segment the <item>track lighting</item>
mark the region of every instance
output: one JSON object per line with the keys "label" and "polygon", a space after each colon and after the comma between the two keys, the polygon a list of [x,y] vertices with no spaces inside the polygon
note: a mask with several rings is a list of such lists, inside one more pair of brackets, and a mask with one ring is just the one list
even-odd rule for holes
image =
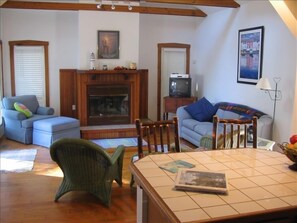
{"label": "track lighting", "polygon": [[130,2],[129,1],[128,10],[131,11],[133,9]]}
{"label": "track lighting", "polygon": [[113,2],[112,3],[111,9],[114,10],[115,10],[115,6]]}
{"label": "track lighting", "polygon": [[96,7],[98,8],[96,9],[101,9],[102,4],[102,0],[100,0],[99,5],[98,3]]}

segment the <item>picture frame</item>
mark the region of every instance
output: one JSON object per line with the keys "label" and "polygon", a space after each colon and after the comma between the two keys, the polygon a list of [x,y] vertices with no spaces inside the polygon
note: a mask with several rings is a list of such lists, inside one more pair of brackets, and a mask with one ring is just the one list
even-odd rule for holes
{"label": "picture frame", "polygon": [[238,54],[237,77],[237,83],[241,83],[250,84],[256,85],[258,81],[262,76],[262,65],[263,55],[264,33],[264,26],[257,27],[239,30],[238,35]]}
{"label": "picture frame", "polygon": [[98,33],[98,59],[119,59],[119,39],[120,41],[119,34],[120,36],[119,31],[103,31],[99,30]]}

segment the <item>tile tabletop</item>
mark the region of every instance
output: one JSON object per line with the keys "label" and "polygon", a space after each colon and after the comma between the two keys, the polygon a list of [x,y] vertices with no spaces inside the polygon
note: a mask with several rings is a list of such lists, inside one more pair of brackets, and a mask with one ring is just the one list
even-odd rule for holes
{"label": "tile tabletop", "polygon": [[[165,203],[181,222],[197,221],[197,222],[215,218],[230,217],[235,215],[252,213],[279,208],[292,207],[297,209],[297,173],[289,169],[288,166],[293,164],[286,156],[278,152],[256,149],[233,149],[229,150],[220,150],[180,153],[168,154],[158,154],[146,156],[133,164],[139,171]],[[216,171],[225,172],[228,180],[228,194],[224,195],[220,194],[196,192],[182,191],[175,190],[174,185],[176,174],[159,168],[159,166],[174,160],[183,160],[195,165],[195,169],[199,170]]]}

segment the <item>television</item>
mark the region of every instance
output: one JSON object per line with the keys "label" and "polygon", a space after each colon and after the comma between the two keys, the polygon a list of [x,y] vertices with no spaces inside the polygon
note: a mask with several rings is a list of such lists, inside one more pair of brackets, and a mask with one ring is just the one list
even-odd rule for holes
{"label": "television", "polygon": [[176,77],[178,78],[172,77],[170,77],[169,82],[169,96],[172,97],[191,97],[191,78],[184,78]]}

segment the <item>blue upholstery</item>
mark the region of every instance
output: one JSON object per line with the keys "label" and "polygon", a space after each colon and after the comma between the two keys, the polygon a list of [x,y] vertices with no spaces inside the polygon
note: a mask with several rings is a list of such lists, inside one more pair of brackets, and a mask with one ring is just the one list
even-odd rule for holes
{"label": "blue upholstery", "polygon": [[[257,132],[259,137],[267,139],[271,139],[272,121],[272,117],[260,111],[250,107],[244,105],[233,103],[224,102],[220,102],[216,104],[215,103],[216,113],[220,118],[231,119],[243,119],[251,117],[255,115],[258,119]],[[208,121],[199,121],[193,117],[191,115],[186,109],[186,106],[182,106],[177,109],[177,113],[179,125],[179,136],[184,139],[199,147],[200,145],[200,141],[203,136],[212,136],[212,131],[213,125],[212,120]],[[222,126],[218,126],[218,131],[219,133],[223,131]],[[202,108],[196,107],[197,110],[203,110],[203,104]],[[195,114],[195,110],[193,111]]]}
{"label": "blue upholstery", "polygon": [[193,103],[185,107],[185,110],[196,120],[202,122],[206,121],[210,121],[215,113],[217,109],[204,97],[202,98],[196,102]]}
{"label": "blue upholstery", "polygon": [[57,141],[58,139],[65,138],[80,138],[80,125],[79,120],[72,118],[60,116],[61,117],[56,117],[48,119],[39,120],[33,123],[33,144],[38,145],[49,148],[53,142]]}
{"label": "blue upholstery", "polygon": [[[39,104],[35,95],[25,95],[21,96],[9,97],[4,97],[2,102],[3,106],[2,114],[3,114],[5,129],[5,136],[9,139],[17,141],[26,144],[31,144],[32,142],[33,123],[38,120],[50,118],[55,117],[53,108],[39,106]],[[14,105],[15,101],[23,104],[33,113],[32,117],[28,118],[22,113],[15,110]]]}

